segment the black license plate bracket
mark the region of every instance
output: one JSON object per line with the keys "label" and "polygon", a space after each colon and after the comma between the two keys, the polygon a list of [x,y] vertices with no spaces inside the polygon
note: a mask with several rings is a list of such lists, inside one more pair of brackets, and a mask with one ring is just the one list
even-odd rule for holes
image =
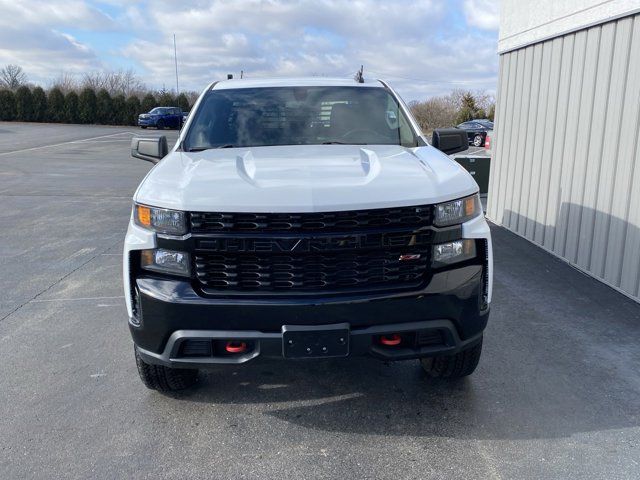
{"label": "black license plate bracket", "polygon": [[343,323],[341,324],[304,326],[292,325],[283,325],[282,330],[283,345],[282,349],[284,357],[292,359],[297,358],[313,358],[336,357],[344,357],[349,355],[349,323]]}

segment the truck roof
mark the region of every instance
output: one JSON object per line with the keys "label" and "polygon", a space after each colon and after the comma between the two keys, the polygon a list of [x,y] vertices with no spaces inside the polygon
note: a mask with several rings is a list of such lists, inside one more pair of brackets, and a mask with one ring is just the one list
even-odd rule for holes
{"label": "truck roof", "polygon": [[321,86],[380,87],[384,85],[378,80],[369,80],[365,79],[363,83],[359,83],[351,78],[312,77],[298,77],[296,78],[251,78],[224,80],[214,83],[211,87],[212,90],[248,88],[281,87],[298,87]]}

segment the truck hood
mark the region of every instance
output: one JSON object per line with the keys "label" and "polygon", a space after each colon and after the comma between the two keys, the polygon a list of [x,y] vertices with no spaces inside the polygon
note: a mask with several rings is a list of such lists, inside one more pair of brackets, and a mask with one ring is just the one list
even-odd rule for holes
{"label": "truck hood", "polygon": [[217,149],[189,153],[173,151],[151,170],[139,187],[134,198],[137,202],[166,208],[193,211],[258,212],[309,212],[354,210],[437,203],[475,193],[479,189],[472,177],[459,165],[431,146],[408,148],[396,145],[313,145]]}

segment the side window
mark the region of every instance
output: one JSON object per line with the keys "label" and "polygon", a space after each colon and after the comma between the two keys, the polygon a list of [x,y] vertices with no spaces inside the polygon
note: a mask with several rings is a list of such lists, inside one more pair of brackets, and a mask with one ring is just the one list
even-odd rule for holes
{"label": "side window", "polygon": [[406,117],[400,109],[398,104],[393,97],[389,96],[387,104],[386,118],[385,118],[387,126],[392,130],[394,130],[398,133],[396,134],[400,144],[406,147],[416,147],[416,139],[409,123]]}
{"label": "side window", "polygon": [[399,122],[400,142],[403,146],[411,148],[416,146],[416,139],[409,123],[405,115],[399,114]]}

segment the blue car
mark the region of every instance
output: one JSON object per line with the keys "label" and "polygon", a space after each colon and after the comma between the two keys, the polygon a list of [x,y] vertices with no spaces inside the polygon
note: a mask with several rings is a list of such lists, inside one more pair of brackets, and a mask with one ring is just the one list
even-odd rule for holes
{"label": "blue car", "polygon": [[140,114],[138,118],[138,125],[144,129],[148,127],[156,127],[157,129],[172,128],[180,129],[182,127],[183,119],[183,111],[178,107],[157,107],[145,114]]}

